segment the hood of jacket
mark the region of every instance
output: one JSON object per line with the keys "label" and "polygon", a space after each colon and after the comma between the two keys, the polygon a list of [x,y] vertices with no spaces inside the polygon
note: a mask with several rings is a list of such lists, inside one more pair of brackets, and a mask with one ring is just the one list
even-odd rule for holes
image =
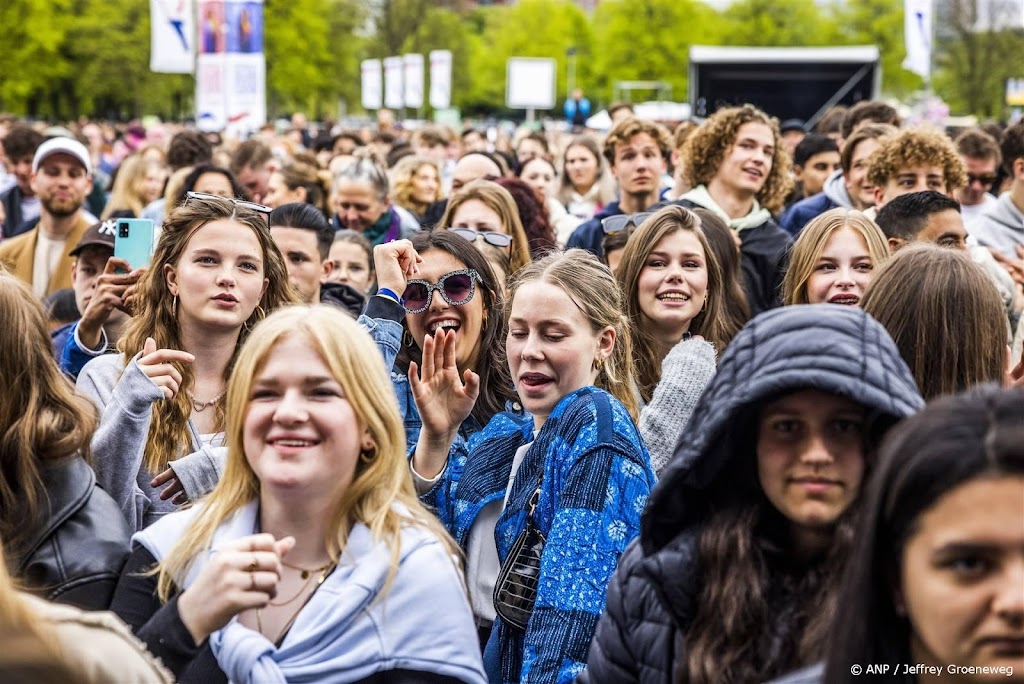
{"label": "hood of jacket", "polygon": [[824,194],[833,202],[839,206],[849,209],[853,209],[854,205],[848,193],[845,183],[845,179],[842,171],[840,168],[830,176],[826,181],[823,187]]}
{"label": "hood of jacket", "polygon": [[647,555],[660,550],[680,532],[705,520],[715,492],[754,477],[751,459],[756,441],[758,409],[764,402],[798,390],[815,389],[847,398],[867,408],[867,431],[883,430],[920,409],[924,404],[913,377],[888,332],[860,308],[828,304],[788,306],[764,312],[747,324],[728,346],[719,363],[718,370],[700,398],[672,458],[653,491],[641,522],[641,542]]}
{"label": "hood of jacket", "polygon": [[320,297],[320,302],[323,303],[336,305],[349,312],[352,316],[357,318],[362,312],[363,307],[365,303],[365,298],[355,289],[347,285],[340,283],[329,282],[321,284]]}

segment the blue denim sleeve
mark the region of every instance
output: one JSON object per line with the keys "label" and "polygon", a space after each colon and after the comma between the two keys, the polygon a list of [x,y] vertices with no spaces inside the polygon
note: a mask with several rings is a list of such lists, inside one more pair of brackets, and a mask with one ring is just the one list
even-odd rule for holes
{"label": "blue denim sleeve", "polygon": [[383,297],[373,296],[369,300],[363,314],[359,318],[357,322],[370,333],[382,355],[386,370],[391,372],[402,342],[403,330],[401,321],[404,317],[405,311],[401,305],[389,299]]}

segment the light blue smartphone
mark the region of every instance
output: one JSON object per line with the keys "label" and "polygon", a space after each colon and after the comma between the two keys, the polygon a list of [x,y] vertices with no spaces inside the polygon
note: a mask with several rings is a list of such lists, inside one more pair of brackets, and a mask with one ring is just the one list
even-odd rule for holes
{"label": "light blue smartphone", "polygon": [[115,236],[114,256],[123,259],[128,262],[133,270],[148,266],[154,249],[154,221],[150,219],[134,219],[122,218],[117,220],[117,228]]}

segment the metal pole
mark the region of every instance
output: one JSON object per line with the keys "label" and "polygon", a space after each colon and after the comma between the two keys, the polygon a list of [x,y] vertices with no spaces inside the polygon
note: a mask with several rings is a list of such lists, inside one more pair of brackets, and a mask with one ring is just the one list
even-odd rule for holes
{"label": "metal pole", "polygon": [[566,99],[571,98],[576,86],[576,47],[574,46],[567,49],[567,82]]}

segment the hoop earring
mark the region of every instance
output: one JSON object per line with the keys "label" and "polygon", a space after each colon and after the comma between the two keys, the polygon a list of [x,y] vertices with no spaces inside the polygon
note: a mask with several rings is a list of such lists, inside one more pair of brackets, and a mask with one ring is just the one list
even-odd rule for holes
{"label": "hoop earring", "polygon": [[365,450],[361,450],[359,455],[359,459],[362,463],[367,464],[372,463],[375,459],[377,455],[377,451],[375,447],[374,448]]}
{"label": "hoop earring", "polygon": [[258,304],[256,308],[258,315],[257,322],[266,318],[266,313],[259,304]]}
{"label": "hoop earring", "polygon": [[707,309],[708,301],[708,296],[706,293],[702,307],[701,312],[705,311]]}
{"label": "hoop earring", "polygon": [[415,341],[412,337],[410,332],[404,328],[402,338],[402,344],[406,347],[410,349],[415,349]]}
{"label": "hoop earring", "polygon": [[172,302],[172,317],[175,321],[177,317],[177,307],[178,299],[176,294],[174,294]]}
{"label": "hoop earring", "polygon": [[604,365],[604,361],[600,358],[595,358],[592,368],[599,373],[603,370]]}

